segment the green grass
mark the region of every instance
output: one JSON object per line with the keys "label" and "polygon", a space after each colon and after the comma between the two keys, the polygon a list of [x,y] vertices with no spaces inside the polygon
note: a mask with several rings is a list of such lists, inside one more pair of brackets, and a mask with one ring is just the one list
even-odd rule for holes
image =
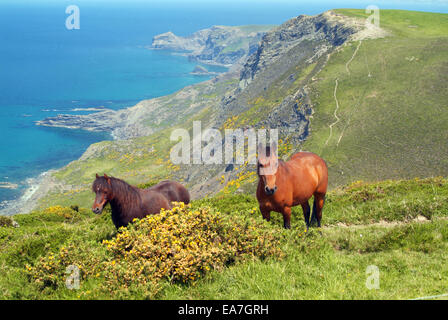
{"label": "green grass", "polygon": [[[274,214],[271,223],[263,222],[258,210],[253,210],[257,203],[253,195],[223,195],[193,202],[193,208],[210,207],[231,217],[235,221],[256,221],[261,224],[261,230],[272,230],[281,238],[280,247],[284,253],[284,258],[275,258],[246,260],[218,270],[212,270],[196,282],[187,284],[163,282],[160,291],[151,298],[160,299],[404,299],[446,293],[448,270],[445,262],[448,257],[448,193],[447,180],[442,178],[431,178],[370,183],[358,182],[330,192],[324,210],[322,235],[312,228],[309,234],[303,233],[304,225],[301,210],[294,210],[291,230],[283,230],[280,214]],[[43,257],[48,258],[64,248],[75,246],[85,253],[72,258],[76,261],[109,261],[113,259],[100,242],[115,238],[116,232],[108,213],[97,216],[82,208],[78,212],[64,208],[64,214],[53,214],[62,210],[51,209],[13,217],[21,227],[15,228],[6,223],[0,229],[0,290],[2,299],[75,299],[148,298],[140,290],[119,290],[111,294],[97,289],[104,285],[104,279],[90,276],[82,280],[80,290],[69,290],[63,287],[39,286],[30,281],[25,265],[33,266]],[[380,288],[369,290],[365,285],[367,277],[366,268],[370,265],[378,266],[380,274]],[[419,215],[428,218],[425,222],[415,220]]]}
{"label": "green grass", "polygon": [[[380,27],[390,30],[395,36],[416,38],[417,37],[425,37],[423,38],[446,36],[448,32],[448,15],[441,13],[422,12],[402,10],[380,10]],[[365,19],[372,13],[366,14],[364,10],[354,9],[336,9],[335,11],[347,16]]]}

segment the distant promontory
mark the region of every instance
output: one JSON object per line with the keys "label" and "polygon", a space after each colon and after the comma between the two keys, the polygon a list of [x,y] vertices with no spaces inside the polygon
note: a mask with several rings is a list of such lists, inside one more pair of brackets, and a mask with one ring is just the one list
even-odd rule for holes
{"label": "distant promontory", "polygon": [[261,39],[265,33],[274,27],[270,25],[248,25],[244,26],[216,26],[206,29],[200,30],[186,37],[178,36],[171,32],[167,32],[162,34],[157,35],[153,38],[151,48],[154,49],[160,49],[181,52],[188,56],[192,60],[209,64],[215,64],[229,66],[239,62],[245,61],[248,56],[255,52]]}

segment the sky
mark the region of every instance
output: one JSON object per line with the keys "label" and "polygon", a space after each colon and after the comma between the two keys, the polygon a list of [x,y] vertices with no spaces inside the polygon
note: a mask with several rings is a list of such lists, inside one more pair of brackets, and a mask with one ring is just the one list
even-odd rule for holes
{"label": "sky", "polygon": [[448,13],[448,0],[332,0],[249,0],[0,0],[0,8],[13,4],[15,6],[35,6],[40,8],[50,5],[74,5],[91,6],[106,5],[110,7],[125,7],[129,8],[146,6],[151,7],[159,7],[168,8],[172,6],[177,9],[187,8],[191,9],[198,6],[204,6],[217,9],[221,8],[238,10],[238,7],[245,11],[247,6],[252,4],[260,9],[265,8],[270,11],[274,7],[283,5],[290,8],[307,6],[316,7],[322,7],[327,9],[344,8],[350,8],[361,9],[365,8],[369,5],[375,5],[382,9],[397,9]]}
{"label": "sky", "polygon": [[[140,4],[166,4],[170,3],[178,5],[187,5],[200,4],[204,5],[223,4],[242,3],[265,4],[274,3],[278,4],[285,3],[309,3],[309,0],[2,0],[0,3],[4,4],[9,3],[35,4],[50,3],[61,3],[74,4],[81,3],[86,4],[103,3],[112,4],[116,3],[120,4],[133,4],[131,3]],[[382,5],[401,5],[405,6],[408,4],[425,4],[444,5],[448,6],[448,0],[373,0],[369,1],[355,0],[334,1],[326,0],[314,0],[313,3],[328,3],[334,4],[335,8],[340,3],[347,3],[352,4],[355,8],[367,2],[371,2],[371,4]]]}

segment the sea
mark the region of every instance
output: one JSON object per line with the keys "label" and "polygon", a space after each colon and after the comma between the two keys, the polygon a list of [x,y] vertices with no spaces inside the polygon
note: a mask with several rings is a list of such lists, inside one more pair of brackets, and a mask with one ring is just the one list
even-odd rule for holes
{"label": "sea", "polygon": [[[446,1],[381,1],[374,3],[367,1],[353,1],[235,0],[195,0],[191,1],[175,0],[84,0],[80,1],[52,0],[0,0],[0,214],[11,214],[11,205],[37,182],[40,175],[51,169],[59,168],[80,157],[90,144],[113,138],[108,134],[58,128],[49,128],[35,125],[35,121],[59,114],[85,114],[108,108],[115,110],[132,106],[142,100],[170,94],[188,85],[207,80],[211,76],[194,76],[190,73],[198,63],[189,60],[184,56],[170,52],[148,49],[154,35],[172,30],[177,35],[186,36],[198,30],[216,25],[280,24],[293,17],[302,14],[312,15],[337,7],[363,8],[375,3],[381,8],[395,8],[426,11],[447,12],[448,5]],[[70,14],[65,11],[71,4],[79,7],[80,21],[79,29],[67,30],[66,21]],[[225,72],[227,68],[218,66],[204,66],[211,71]]]}

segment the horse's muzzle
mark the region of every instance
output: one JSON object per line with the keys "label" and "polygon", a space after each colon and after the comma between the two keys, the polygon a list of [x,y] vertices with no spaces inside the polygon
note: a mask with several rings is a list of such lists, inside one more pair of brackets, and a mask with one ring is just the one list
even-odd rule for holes
{"label": "horse's muzzle", "polygon": [[270,188],[266,186],[265,189],[265,193],[268,195],[272,195],[276,192],[277,188],[277,186],[274,186],[274,188]]}
{"label": "horse's muzzle", "polygon": [[102,208],[97,207],[93,207],[95,208],[92,208],[92,212],[96,214],[101,214],[102,212]]}

